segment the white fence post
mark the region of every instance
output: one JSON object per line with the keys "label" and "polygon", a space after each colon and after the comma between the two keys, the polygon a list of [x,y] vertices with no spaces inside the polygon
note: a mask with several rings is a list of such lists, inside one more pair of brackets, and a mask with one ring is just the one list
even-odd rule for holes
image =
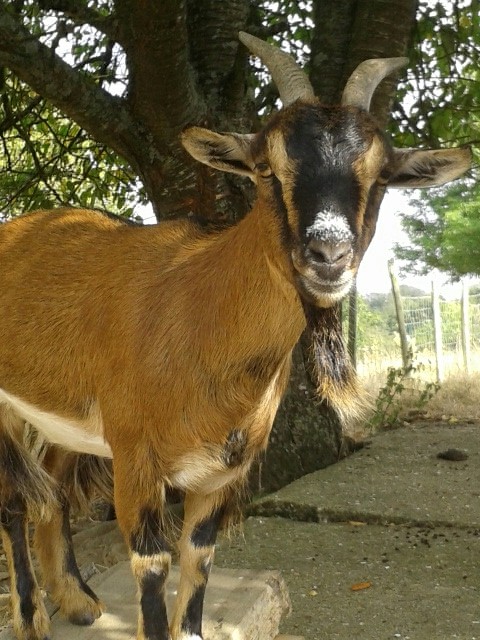
{"label": "white fence post", "polygon": [[390,259],[388,262],[388,268],[392,286],[392,293],[394,300],[398,327],[401,347],[402,359],[403,367],[406,373],[411,371],[412,360],[407,337],[405,321],[403,305],[395,269],[394,259]]}
{"label": "white fence post", "polygon": [[436,374],[437,382],[440,383],[444,380],[443,344],[440,306],[440,302],[437,283],[432,279],[432,311],[434,335],[436,366]]}
{"label": "white fence post", "polygon": [[462,347],[464,367],[466,372],[470,374],[470,348],[471,344],[470,327],[469,300],[469,287],[465,279],[463,279],[462,284],[461,315],[461,333]]}

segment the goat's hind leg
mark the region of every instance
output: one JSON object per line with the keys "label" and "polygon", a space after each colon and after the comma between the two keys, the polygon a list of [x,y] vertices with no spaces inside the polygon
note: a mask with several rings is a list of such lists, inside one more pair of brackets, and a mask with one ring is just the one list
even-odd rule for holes
{"label": "goat's hind leg", "polygon": [[33,569],[29,547],[28,530],[29,516],[36,520],[47,518],[56,505],[56,493],[54,485],[45,473],[33,461],[21,444],[3,432],[0,436],[0,520],[4,549],[7,559],[11,585],[11,596],[14,632],[19,640],[45,640],[49,637],[50,621]]}
{"label": "goat's hind leg", "polygon": [[[68,453],[49,445],[43,465],[59,483],[60,493],[60,506],[48,521],[38,523],[35,529],[35,547],[37,556],[40,562],[43,578],[52,600],[59,606],[62,613],[71,623],[79,625],[91,625],[102,613],[104,608],[102,603],[82,578],[75,558],[70,527],[70,503],[68,496],[74,489],[76,467],[81,464],[88,469],[87,458],[92,457]],[[84,482],[90,482],[90,478],[84,476]],[[81,492],[85,487],[77,487]]]}

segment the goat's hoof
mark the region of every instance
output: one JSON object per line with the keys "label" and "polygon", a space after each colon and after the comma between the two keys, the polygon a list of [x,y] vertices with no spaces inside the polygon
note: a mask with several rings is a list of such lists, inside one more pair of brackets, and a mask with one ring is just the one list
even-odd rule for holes
{"label": "goat's hoof", "polygon": [[65,614],[70,623],[79,626],[90,626],[101,616],[104,610],[103,604],[99,601],[95,601],[89,597],[87,602],[81,607],[75,608],[71,608],[67,611],[64,609],[63,613]]}
{"label": "goat's hoof", "polygon": [[68,619],[71,624],[79,626],[88,626],[92,625],[94,621],[98,618],[101,613],[99,615],[95,615],[90,612],[79,612],[77,613],[73,613],[69,615]]}

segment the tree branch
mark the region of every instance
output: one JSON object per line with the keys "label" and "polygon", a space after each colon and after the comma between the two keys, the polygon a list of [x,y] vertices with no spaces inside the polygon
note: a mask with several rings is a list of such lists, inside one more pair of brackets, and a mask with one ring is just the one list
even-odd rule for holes
{"label": "tree branch", "polygon": [[111,39],[121,44],[120,33],[115,15],[104,15],[90,6],[83,4],[77,0],[39,0],[39,4],[40,8],[46,11],[53,11],[62,13],[76,24],[89,24],[106,35]]}
{"label": "tree branch", "polygon": [[115,8],[123,37],[129,73],[129,105],[132,113],[140,121],[146,125],[155,139],[163,144],[171,142],[187,123],[198,121],[205,112],[206,108],[197,90],[196,80],[189,58],[189,41],[186,22],[185,0],[145,0],[141,3],[136,0],[115,0]]}
{"label": "tree branch", "polygon": [[7,8],[4,2],[0,2],[0,64],[8,67],[22,80],[39,94],[46,98],[70,118],[76,122],[98,141],[108,145],[131,164],[134,169],[140,173],[139,159],[150,153],[153,161],[157,155],[146,134],[132,117],[121,99],[112,96],[107,92],[93,83],[88,77],[74,70],[48,47],[37,40],[23,25],[19,23]]}

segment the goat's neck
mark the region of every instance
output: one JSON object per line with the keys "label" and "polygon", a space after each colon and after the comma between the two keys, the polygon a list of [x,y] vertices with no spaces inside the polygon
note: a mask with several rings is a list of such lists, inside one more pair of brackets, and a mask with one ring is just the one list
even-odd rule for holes
{"label": "goat's neck", "polygon": [[209,279],[206,299],[216,300],[211,310],[207,311],[211,327],[217,327],[220,333],[224,327],[233,332],[231,348],[243,350],[265,352],[275,351],[279,356],[288,354],[298,340],[305,325],[305,318],[300,300],[294,285],[289,253],[284,244],[280,220],[275,212],[265,207],[264,203],[257,202],[247,216],[236,225],[218,236],[211,249],[209,260],[214,260],[222,267],[214,271]]}

